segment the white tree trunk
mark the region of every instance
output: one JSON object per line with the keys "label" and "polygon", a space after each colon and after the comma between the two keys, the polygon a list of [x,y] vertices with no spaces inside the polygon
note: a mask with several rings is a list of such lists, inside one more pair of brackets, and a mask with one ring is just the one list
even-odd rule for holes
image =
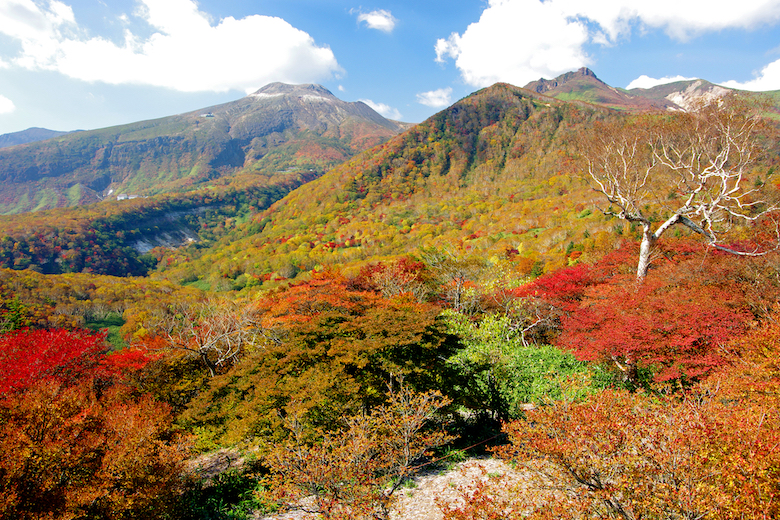
{"label": "white tree trunk", "polygon": [[637,269],[637,281],[641,282],[646,278],[650,263],[650,252],[652,248],[651,240],[645,235],[642,240],[640,247],[639,259]]}
{"label": "white tree trunk", "polygon": [[645,279],[650,265],[650,256],[653,248],[658,238],[651,228],[651,224],[648,222],[643,222],[643,235],[640,247],[639,258],[637,268],[637,280],[640,284]]}

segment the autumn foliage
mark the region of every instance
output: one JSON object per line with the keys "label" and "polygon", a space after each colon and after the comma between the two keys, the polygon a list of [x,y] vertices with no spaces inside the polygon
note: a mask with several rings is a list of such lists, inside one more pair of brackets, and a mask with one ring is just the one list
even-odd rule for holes
{"label": "autumn foliage", "polygon": [[102,392],[87,382],[71,386],[49,379],[32,389],[0,401],[0,497],[0,516],[7,518],[33,519],[42,517],[63,518],[93,517],[114,519],[131,518],[164,518],[174,505],[177,492],[183,483],[181,479],[182,463],[188,451],[171,430],[171,418],[166,409],[148,398],[131,399],[119,387]]}
{"label": "autumn foliage", "polygon": [[308,424],[323,427],[336,427],[341,416],[383,402],[387,385],[401,376],[412,389],[423,390],[439,387],[446,372],[441,356],[448,347],[449,336],[438,319],[439,307],[418,302],[404,295],[388,299],[374,292],[352,288],[346,279],[334,273],[324,273],[307,282],[298,284],[258,302],[259,329],[257,336],[259,340],[232,369],[214,378],[208,390],[198,396],[183,417],[187,423],[205,429],[220,443],[245,441],[255,435],[274,437],[282,432],[277,411],[296,401],[296,407]]}
{"label": "autumn foliage", "polygon": [[509,511],[531,518],[553,518],[570,519],[590,517],[636,520],[644,518],[761,519],[776,518],[780,512],[780,427],[779,402],[780,376],[777,360],[780,329],[774,321],[732,343],[734,354],[720,367],[685,393],[666,395],[639,393],[610,389],[591,396],[583,401],[562,401],[528,412],[527,418],[504,425],[511,444],[498,448],[498,454],[516,464],[516,468],[526,474],[529,483],[521,489],[506,479],[486,480],[467,490],[467,500],[458,504],[442,504],[445,520],[500,518]]}
{"label": "autumn foliage", "polygon": [[174,432],[169,409],[147,396],[139,396],[126,382],[127,373],[141,369],[150,360],[142,353],[133,351],[107,356],[104,335],[78,330],[61,330],[25,330],[0,337],[0,513],[3,518],[35,519],[40,518],[163,518],[171,512],[182,483],[182,463],[188,452],[184,439]]}
{"label": "autumn foliage", "polygon": [[534,470],[568,493],[538,517],[576,518],[576,511],[625,518],[774,518],[780,509],[777,480],[780,457],[776,398],[758,400],[724,391],[715,391],[713,382],[684,398],[655,399],[622,391],[607,391],[581,403],[566,403],[529,413],[528,421],[507,425],[507,431],[513,444],[502,453],[517,460],[535,464],[541,460],[551,467]]}
{"label": "autumn foliage", "polygon": [[618,369],[624,378],[636,380],[639,368],[650,369],[655,382],[673,380],[693,380],[699,378],[725,362],[726,343],[743,332],[750,317],[748,313],[734,305],[734,293],[723,288],[684,284],[669,287],[649,281],[638,288],[628,280],[624,286],[608,285],[593,288],[575,311],[561,319],[563,332],[558,341],[560,345],[574,350],[580,359],[607,364]]}
{"label": "autumn foliage", "polygon": [[[514,295],[522,300],[539,300],[547,305],[547,316],[557,334],[551,338],[555,344],[574,353],[578,359],[596,363],[615,372],[619,379],[632,385],[673,380],[682,383],[698,380],[725,362],[728,355],[727,343],[745,332],[749,324],[768,303],[752,289],[753,284],[762,283],[767,293],[771,295],[771,283],[748,265],[737,271],[723,254],[707,256],[703,249],[685,241],[678,241],[664,252],[664,262],[659,261],[652,278],[637,285],[630,271],[630,257],[635,247],[627,244],[592,265],[581,264],[545,275],[514,291]],[[733,284],[737,275],[747,283]],[[750,260],[756,269],[758,260]]]}
{"label": "autumn foliage", "polygon": [[[211,179],[209,190],[0,219],[0,346],[0,517],[25,519],[188,518],[181,506],[191,439],[195,450],[254,450],[269,496],[284,508],[310,496],[311,514],[334,518],[387,517],[393,494],[444,436],[428,429],[435,408],[454,432],[477,436],[503,421],[508,445],[497,452],[533,477],[535,499],[527,501],[503,479],[489,476],[463,490],[460,503],[443,506],[446,520],[481,518],[761,519],[779,517],[777,329],[780,270],[777,254],[737,260],[695,240],[694,212],[683,176],[667,183],[675,164],[657,169],[651,200],[620,198],[626,176],[603,180],[616,163],[592,170],[613,207],[599,213],[587,173],[579,170],[572,145],[599,121],[603,130],[622,117],[607,110],[557,101],[501,84],[481,91],[282,198],[316,173],[246,174],[235,180]],[[755,218],[766,208],[750,198],[755,188],[774,196],[776,152],[748,165],[738,182],[752,211],[727,244],[715,230],[725,213],[709,214],[711,244],[748,252],[775,239],[775,225]],[[165,225],[192,230],[197,242],[142,254],[132,246],[157,236]],[[652,246],[641,285],[635,282],[642,237]],[[655,120],[673,122],[688,116],[637,114],[637,132]],[[83,327],[101,328],[111,318],[114,346]],[[673,149],[659,142],[643,150],[650,155]],[[778,145],[768,138],[758,143],[769,152]]]}
{"label": "autumn foliage", "polygon": [[87,331],[70,331],[62,329],[52,330],[24,330],[0,336],[0,373],[4,375],[0,379],[0,394],[4,395],[15,390],[24,390],[41,381],[52,379],[72,384],[96,367],[106,347],[104,336]]}

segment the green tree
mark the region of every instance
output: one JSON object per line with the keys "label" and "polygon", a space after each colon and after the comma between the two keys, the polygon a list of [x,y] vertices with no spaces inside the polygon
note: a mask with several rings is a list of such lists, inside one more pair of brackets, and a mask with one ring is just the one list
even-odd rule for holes
{"label": "green tree", "polygon": [[447,360],[459,374],[460,390],[469,406],[500,420],[519,417],[524,410],[543,403],[564,398],[570,399],[584,394],[587,388],[573,383],[582,383],[587,376],[587,367],[571,354],[549,345],[525,344],[519,331],[508,316],[494,314],[486,315],[475,322],[453,311],[443,311],[450,331],[460,337],[464,347]]}

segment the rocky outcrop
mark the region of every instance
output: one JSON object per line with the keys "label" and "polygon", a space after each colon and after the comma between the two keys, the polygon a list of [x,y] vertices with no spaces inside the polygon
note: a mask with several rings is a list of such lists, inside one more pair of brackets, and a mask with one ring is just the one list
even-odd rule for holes
{"label": "rocky outcrop", "polygon": [[584,77],[590,77],[600,82],[594,72],[586,67],[582,67],[576,71],[566,73],[550,80],[542,78],[536,81],[527,84],[524,88],[543,94],[551,90],[558,88],[575,79],[578,79]]}
{"label": "rocky outcrop", "polygon": [[665,97],[676,105],[682,110],[687,111],[701,103],[708,103],[715,99],[721,98],[732,90],[716,85],[706,84],[699,80],[695,80],[683,90],[670,93]]}

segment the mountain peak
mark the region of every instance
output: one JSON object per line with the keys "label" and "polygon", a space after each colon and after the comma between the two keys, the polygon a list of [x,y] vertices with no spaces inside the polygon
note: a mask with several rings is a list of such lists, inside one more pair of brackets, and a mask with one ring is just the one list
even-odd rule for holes
{"label": "mountain peak", "polygon": [[265,86],[250,95],[250,97],[257,97],[261,98],[266,97],[291,96],[296,97],[317,97],[327,99],[337,99],[330,91],[321,85],[313,84],[301,84],[297,85],[287,84],[279,82],[275,82]]}
{"label": "mountain peak", "polygon": [[67,132],[56,131],[37,127],[32,127],[25,130],[6,134],[0,135],[0,148],[39,141],[48,139],[66,134]]}
{"label": "mountain peak", "polygon": [[567,72],[553,79],[549,80],[542,78],[536,81],[528,83],[524,88],[543,94],[548,91],[562,86],[571,81],[574,80],[588,77],[600,83],[601,82],[592,70],[586,67],[582,67],[576,71]]}

